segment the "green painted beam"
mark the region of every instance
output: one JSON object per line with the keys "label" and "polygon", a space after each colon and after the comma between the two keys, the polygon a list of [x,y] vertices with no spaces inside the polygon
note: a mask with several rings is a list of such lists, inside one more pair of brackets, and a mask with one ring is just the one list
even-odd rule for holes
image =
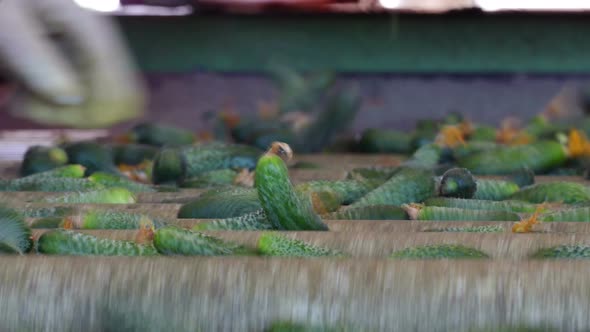
{"label": "green painted beam", "polygon": [[148,71],[169,72],[188,71],[196,69],[231,72],[263,72],[272,61],[288,64],[300,70],[322,70],[329,69],[341,72],[379,73],[384,72],[407,73],[436,73],[441,72],[474,73],[526,72],[533,73],[569,73],[590,72],[590,17],[581,15],[560,16],[542,15],[527,16],[517,15],[484,15],[475,13],[455,15],[400,15],[394,16],[372,15],[318,16],[200,16],[167,18],[155,17],[119,17],[119,22],[142,69]]}

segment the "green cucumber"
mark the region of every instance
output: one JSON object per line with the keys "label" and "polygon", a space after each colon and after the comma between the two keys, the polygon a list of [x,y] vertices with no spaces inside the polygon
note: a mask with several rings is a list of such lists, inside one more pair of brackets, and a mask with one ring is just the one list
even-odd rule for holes
{"label": "green cucumber", "polygon": [[349,206],[356,207],[372,205],[391,205],[400,206],[407,203],[421,202],[434,195],[435,189],[435,181],[432,171],[408,168],[403,168],[396,173],[387,181],[380,186],[366,194],[366,195],[354,203]]}
{"label": "green cucumber", "polygon": [[0,205],[0,254],[7,253],[14,253],[23,254],[27,252],[32,248],[33,242],[31,238],[32,235],[31,230],[27,225],[22,215],[14,210]]}
{"label": "green cucumber", "polygon": [[64,217],[75,214],[75,209],[71,206],[60,206],[38,207],[34,207],[25,205],[25,206],[19,208],[23,214],[27,218],[39,218],[60,217]]}
{"label": "green cucumber", "polygon": [[457,227],[435,228],[431,228],[423,230],[423,232],[456,232],[479,233],[490,233],[503,232],[505,231],[503,227],[498,225],[488,225],[484,226],[475,226]]}
{"label": "green cucumber", "polygon": [[406,211],[412,220],[426,220],[449,221],[519,221],[520,219],[517,213],[504,211],[482,210],[475,210],[456,208],[452,208],[432,206],[427,206],[419,207],[406,204],[402,206]]}
{"label": "green cucumber", "polygon": [[523,167],[527,167],[536,173],[541,172],[545,172],[554,168],[558,167],[566,162],[568,158],[566,148],[559,143],[551,141],[539,141],[528,145],[508,146],[469,155],[458,160],[458,164],[462,167],[467,168],[475,174],[488,175],[507,175],[519,170]]}
{"label": "green cucumber", "polygon": [[195,225],[192,230],[196,231],[211,230],[238,230],[242,231],[261,230],[269,230],[273,229],[273,225],[268,220],[263,210],[261,209],[254,212],[249,213],[236,217],[215,220]]}
{"label": "green cucumber", "polygon": [[302,192],[334,191],[340,198],[341,204],[348,205],[359,199],[377,186],[375,181],[342,180],[331,181],[322,180],[316,180],[299,184],[295,187],[297,191]]}
{"label": "green cucumber", "polygon": [[153,162],[151,174],[152,182],[155,184],[167,184],[176,183],[180,181],[186,172],[186,161],[183,157],[179,149],[175,148],[162,148],[155,157]]}
{"label": "green cucumber", "polygon": [[145,224],[147,224],[159,228],[166,225],[166,221],[157,218],[153,218],[143,214],[123,212],[124,211],[111,211],[96,210],[83,213],[73,218],[75,228],[86,229],[139,229]]}
{"label": "green cucumber", "polygon": [[33,174],[23,177],[6,181],[2,183],[0,190],[11,191],[24,191],[20,189],[29,184],[34,184],[46,180],[62,178],[81,178],[84,176],[85,168],[80,165],[65,165],[46,171]]}
{"label": "green cucumber", "polygon": [[406,212],[402,208],[390,205],[370,205],[368,206],[364,206],[353,208],[347,208],[331,213],[322,215],[322,218],[326,220],[407,220],[408,218]]}
{"label": "green cucumber", "polygon": [[475,141],[476,142],[494,142],[496,139],[496,128],[491,126],[479,125],[473,129],[472,133],[470,133],[469,138],[471,142]]}
{"label": "green cucumber", "polygon": [[485,253],[479,250],[461,245],[447,244],[441,244],[439,245],[431,245],[412,247],[397,251],[391,254],[390,258],[403,259],[460,259],[483,258],[488,258],[489,256]]}
{"label": "green cucumber", "polygon": [[100,184],[107,188],[117,187],[124,188],[136,193],[141,192],[155,192],[156,190],[151,186],[133,181],[126,177],[121,175],[116,175],[108,173],[102,172],[96,172],[91,175],[88,178],[89,181]]}
{"label": "green cucumber", "polygon": [[38,218],[31,222],[30,227],[34,229],[45,229],[58,228],[63,227],[64,223],[64,217],[46,217],[42,218]]}
{"label": "green cucumber", "polygon": [[368,181],[373,182],[376,184],[381,184],[390,179],[398,170],[398,168],[372,168],[356,168],[348,172],[346,179],[361,181]]}
{"label": "green cucumber", "polygon": [[90,235],[67,230],[60,229],[49,231],[41,235],[37,243],[37,250],[39,253],[55,255],[100,256],[151,256],[159,254],[151,244],[147,245],[140,244],[130,241],[114,240],[110,239],[100,238]]}
{"label": "green cucumber", "polygon": [[105,188],[100,184],[91,182],[84,178],[51,178],[49,179],[42,179],[21,184],[17,190],[22,191],[54,192],[66,192],[81,191],[97,190]]}
{"label": "green cucumber", "polygon": [[78,142],[66,144],[64,148],[68,156],[68,162],[83,165],[86,169],[86,175],[89,175],[95,172],[100,171],[116,174],[120,173],[114,163],[113,155],[111,149],[107,146],[102,145],[98,143],[89,141],[85,141],[83,142]]}
{"label": "green cucumber", "polygon": [[569,208],[553,212],[540,215],[538,219],[539,221],[550,222],[557,222],[561,221],[566,222],[590,222],[590,207],[576,207],[572,208]]}
{"label": "green cucumber", "polygon": [[147,145],[131,144],[115,144],[110,146],[111,150],[112,150],[114,163],[117,165],[138,165],[148,160],[153,160],[158,152],[158,148],[151,146]]}
{"label": "green cucumber", "polygon": [[287,230],[328,230],[328,228],[314,211],[310,201],[301,197],[296,192],[292,185],[288,175],[288,170],[284,162],[273,150],[276,149],[289,154],[291,150],[289,146],[283,143],[273,143],[271,150],[261,157],[258,161],[255,173],[255,184],[260,202],[270,222],[276,229]]}
{"label": "green cucumber", "polygon": [[582,184],[573,182],[550,182],[537,184],[523,188],[509,197],[512,199],[525,201],[533,203],[554,202],[559,202],[569,204],[573,204],[586,203],[590,201],[590,189],[586,186]]}
{"label": "green cucumber", "polygon": [[202,233],[184,229],[173,226],[166,226],[155,231],[153,242],[155,247],[161,254],[170,255],[192,255],[211,256],[252,254],[254,251],[245,247],[231,243],[222,241],[221,239],[206,235]]}
{"label": "green cucumber", "polygon": [[364,131],[359,142],[359,147],[361,152],[376,153],[408,153],[412,151],[412,136],[404,132],[371,128]]}
{"label": "green cucumber", "polygon": [[504,201],[495,201],[471,199],[447,198],[437,197],[435,198],[430,198],[423,203],[428,206],[434,206],[465,209],[478,210],[484,210],[505,211],[519,213],[535,213],[537,205],[525,202],[508,200]]}
{"label": "green cucumber", "polygon": [[309,244],[299,240],[290,238],[280,234],[268,233],[260,235],[258,242],[258,249],[262,254],[267,256],[290,257],[343,257],[348,256],[342,252],[319,246]]}
{"label": "green cucumber", "polygon": [[154,123],[141,123],[134,126],[127,135],[131,142],[155,146],[177,146],[193,144],[196,139],[195,134],[185,129],[164,124]]}
{"label": "green cucumber", "polygon": [[503,200],[507,199],[520,190],[519,185],[513,182],[504,180],[488,179],[477,179],[477,189],[472,199],[485,200]]}
{"label": "green cucumber", "polygon": [[471,173],[466,168],[453,168],[446,171],[442,176],[439,188],[439,195],[447,197],[470,198],[474,195],[477,189],[477,184],[475,179]]}
{"label": "green cucumber", "polygon": [[203,194],[195,200],[185,204],[181,207],[178,213],[178,218],[199,219],[209,219],[213,218],[218,219],[225,218],[236,217],[262,209],[262,205],[258,199],[258,194],[256,190],[252,188],[226,188],[222,189],[211,190]]}
{"label": "green cucumber", "polygon": [[532,258],[551,259],[586,259],[590,258],[590,246],[584,245],[560,245],[554,247],[541,249],[531,255]]}
{"label": "green cucumber", "polygon": [[60,196],[46,198],[41,201],[52,203],[83,204],[132,204],[136,203],[136,198],[134,194],[128,190],[123,188],[110,188],[93,191],[68,193]]}
{"label": "green cucumber", "polygon": [[183,179],[179,186],[185,188],[202,188],[227,185],[232,185],[234,182],[238,173],[237,171],[230,169],[222,169],[220,170],[216,170],[204,173],[204,174],[188,179]]}
{"label": "green cucumber", "polygon": [[21,176],[25,176],[50,170],[64,165],[68,163],[68,157],[66,153],[63,149],[57,147],[33,146],[26,151],[21,164],[20,171]]}
{"label": "green cucumber", "polygon": [[431,169],[435,167],[439,162],[442,155],[443,149],[437,145],[433,143],[428,144],[424,145],[417,149],[410,158],[402,163],[402,166],[418,168],[424,168]]}

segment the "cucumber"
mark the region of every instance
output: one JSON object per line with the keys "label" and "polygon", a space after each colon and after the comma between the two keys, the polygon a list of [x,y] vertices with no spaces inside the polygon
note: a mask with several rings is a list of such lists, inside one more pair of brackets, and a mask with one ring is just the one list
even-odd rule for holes
{"label": "cucumber", "polygon": [[23,186],[33,183],[33,184],[44,180],[48,180],[60,178],[81,178],[84,176],[85,168],[80,165],[65,165],[67,166],[62,166],[46,171],[33,174],[23,177],[6,181],[2,183],[0,190],[11,191],[22,191]]}
{"label": "cucumber", "polygon": [[545,183],[537,184],[523,188],[509,197],[512,199],[525,201],[533,203],[554,202],[559,202],[569,204],[576,204],[590,202],[590,191],[588,187],[580,183],[568,182],[551,182],[549,183]]}
{"label": "cucumber", "polygon": [[418,168],[424,168],[431,169],[435,167],[439,162],[443,153],[443,149],[434,143],[430,143],[422,146],[416,150],[410,158],[402,163],[402,166]]}
{"label": "cucumber", "polygon": [[66,144],[64,148],[68,156],[69,163],[73,163],[83,165],[86,169],[86,176],[98,171],[106,172],[116,174],[120,174],[116,166],[115,166],[112,152],[109,147],[100,144],[95,142],[86,141],[84,142],[79,142]]}
{"label": "cucumber", "polygon": [[228,242],[225,242],[220,239],[197,232],[173,226],[167,226],[156,230],[153,241],[155,247],[161,254],[170,255],[191,255],[210,256],[233,255],[252,254],[254,251],[248,248]]}
{"label": "cucumber", "polygon": [[196,139],[195,134],[185,129],[168,125],[156,123],[141,123],[134,126],[127,135],[127,136],[131,142],[161,147],[162,146],[173,146],[190,145],[194,143]]}
{"label": "cucumber", "polygon": [[185,188],[202,188],[220,186],[229,185],[233,184],[238,174],[235,170],[229,169],[222,169],[208,172],[198,176],[188,179],[183,179],[179,186]]}
{"label": "cucumber", "polygon": [[313,257],[343,257],[348,256],[342,252],[319,246],[309,244],[299,240],[290,238],[280,234],[266,233],[260,236],[258,242],[258,249],[260,253],[267,256],[290,257],[300,257],[304,258]]}
{"label": "cucumber", "polygon": [[27,225],[22,215],[14,210],[0,205],[0,254],[7,253],[14,253],[23,254],[28,252],[32,248],[33,242],[31,237],[32,235],[31,230]]}
{"label": "cucumber", "polygon": [[531,255],[532,258],[549,259],[586,259],[590,258],[590,246],[584,245],[560,245],[554,247],[541,249]]}
{"label": "cucumber", "polygon": [[269,230],[273,229],[273,225],[268,220],[263,210],[261,209],[254,212],[249,213],[236,217],[215,220],[204,223],[199,223],[191,229],[195,231],[212,230],[238,230],[242,231],[259,230]]}
{"label": "cucumber", "polygon": [[504,232],[504,227],[497,225],[488,225],[486,226],[476,226],[456,227],[436,228],[432,228],[423,230],[423,232],[457,232],[480,233],[489,233]]}
{"label": "cucumber", "polygon": [[310,201],[299,196],[293,187],[289,178],[287,168],[284,162],[277,154],[284,154],[291,155],[291,150],[289,146],[283,143],[275,142],[269,151],[259,159],[256,167],[255,178],[255,184],[258,194],[259,201],[269,220],[276,229],[287,230],[328,230],[328,228],[314,211]]}
{"label": "cucumber", "polygon": [[544,214],[542,214],[539,218],[540,221],[551,222],[557,222],[561,221],[566,222],[590,222],[590,207],[575,207],[553,212]]}
{"label": "cucumber", "polygon": [[71,206],[61,206],[39,207],[33,207],[24,205],[26,206],[18,208],[23,213],[24,217],[29,218],[39,218],[60,217],[64,217],[75,214],[75,209]]}
{"label": "cucumber", "polygon": [[410,153],[412,150],[412,136],[406,133],[398,131],[378,129],[371,128],[364,131],[359,142],[359,147],[361,152],[376,153]]}
{"label": "cucumber", "polygon": [[173,183],[175,184],[180,181],[186,172],[186,160],[182,156],[181,152],[176,148],[163,148],[155,157],[152,167],[152,182],[155,184],[169,184]]}
{"label": "cucumber", "polygon": [[360,198],[378,186],[374,181],[344,180],[330,181],[324,180],[318,180],[302,183],[295,187],[298,192],[308,192],[331,191],[335,192],[340,198],[341,204],[347,205],[352,203]]}
{"label": "cucumber", "polygon": [[418,206],[405,204],[401,207],[405,210],[412,220],[427,220],[450,221],[519,221],[520,219],[517,213],[504,211],[482,210],[475,210],[456,208],[452,208],[432,206]]}
{"label": "cucumber", "polygon": [[504,201],[495,201],[471,199],[445,198],[438,197],[434,198],[430,198],[423,203],[428,206],[433,206],[465,209],[478,210],[482,210],[505,211],[519,213],[535,213],[537,205],[525,202],[508,200]]}
{"label": "cucumber", "polygon": [[486,175],[508,175],[518,170],[523,167],[527,167],[536,173],[543,172],[556,168],[565,163],[568,159],[567,150],[560,143],[551,141],[541,141],[530,144],[504,147],[473,154],[458,160],[459,166],[467,168],[475,174]]}
{"label": "cucumber", "polygon": [[96,172],[91,175],[88,178],[89,181],[100,184],[107,188],[118,187],[127,189],[132,192],[138,193],[139,192],[155,192],[156,190],[151,186],[133,181],[124,176],[120,175],[116,175],[108,173],[102,172]]}
{"label": "cucumber", "polygon": [[447,197],[470,198],[474,195],[477,189],[477,184],[475,179],[471,173],[466,168],[453,168],[443,173],[439,188],[439,195]]}
{"label": "cucumber", "polygon": [[298,196],[303,200],[309,200],[311,204],[313,211],[317,214],[323,214],[336,211],[340,208],[342,199],[340,195],[336,191],[328,189],[321,191],[313,191],[309,192],[301,191],[296,191],[297,196]]}
{"label": "cucumber", "polygon": [[494,142],[496,139],[496,128],[491,126],[479,125],[473,129],[472,133],[470,133],[468,137],[470,141],[481,142]]}
{"label": "cucumber", "polygon": [[135,213],[131,213],[120,211],[111,211],[95,210],[83,213],[73,218],[75,228],[86,229],[139,229],[145,224],[158,228],[162,227],[166,225],[166,221],[159,219],[150,217],[146,215]]}
{"label": "cucumber", "polygon": [[128,190],[123,188],[110,188],[108,189],[96,190],[94,191],[69,193],[59,196],[46,198],[41,201],[52,203],[83,204],[132,204],[136,203],[136,198],[134,194]]}
{"label": "cucumber", "polygon": [[399,207],[390,205],[370,205],[368,206],[364,206],[353,208],[348,208],[331,213],[322,215],[322,218],[326,220],[407,220],[408,218],[406,211]]}
{"label": "cucumber", "polygon": [[472,199],[485,200],[503,200],[507,199],[520,190],[519,185],[515,183],[510,181],[490,179],[477,179],[477,189]]}
{"label": "cucumber", "polygon": [[412,247],[397,251],[391,254],[390,258],[403,259],[455,259],[488,258],[489,256],[485,253],[479,250],[461,245],[451,244],[441,244],[437,245],[431,245]]}
{"label": "cucumber", "polygon": [[37,251],[40,253],[53,255],[102,256],[152,256],[158,254],[153,245],[140,244],[133,242],[100,238],[90,235],[67,230],[60,229],[49,231],[40,236],[37,245]]}
{"label": "cucumber", "polygon": [[68,157],[66,153],[63,149],[57,147],[33,146],[26,151],[21,164],[20,171],[21,176],[25,176],[50,170],[64,165],[68,163]]}
{"label": "cucumber", "polygon": [[218,219],[225,218],[236,217],[262,209],[256,189],[250,188],[226,188],[224,189],[212,190],[205,193],[193,201],[185,204],[181,207],[178,213],[178,218],[199,219],[209,219],[213,218]]}
{"label": "cucumber", "polygon": [[[452,153],[455,160],[461,160],[471,155],[480,153],[484,153],[487,151],[492,151],[503,147],[503,145],[496,143],[492,141],[471,141],[471,140],[463,145],[459,145],[453,149]],[[495,128],[494,130],[494,141],[495,139]]]}
{"label": "cucumber", "polygon": [[99,190],[105,188],[101,184],[95,183],[83,178],[52,178],[50,179],[42,179],[21,184],[18,189],[20,191],[54,192],[65,192],[82,191]]}
{"label": "cucumber", "polygon": [[346,179],[361,181],[369,181],[375,183],[375,185],[383,183],[391,178],[398,170],[398,168],[356,168],[348,172]]}
{"label": "cucumber", "polygon": [[147,160],[153,160],[160,149],[155,147],[147,145],[133,144],[114,144],[110,146],[110,148],[113,154],[113,160],[116,165],[137,165],[141,164]]}
{"label": "cucumber", "polygon": [[404,168],[400,170],[387,181],[380,186],[366,194],[366,195],[354,203],[349,206],[356,207],[372,205],[392,205],[399,206],[406,203],[421,202],[432,196],[435,191],[435,183],[433,173],[427,170]]}
{"label": "cucumber", "polygon": [[58,228],[63,227],[64,223],[64,218],[62,217],[45,217],[43,218],[39,218],[30,223],[30,227],[34,229],[43,229]]}

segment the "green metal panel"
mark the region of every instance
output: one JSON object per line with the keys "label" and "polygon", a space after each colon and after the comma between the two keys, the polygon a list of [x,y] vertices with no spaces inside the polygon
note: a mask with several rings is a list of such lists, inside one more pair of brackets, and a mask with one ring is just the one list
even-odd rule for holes
{"label": "green metal panel", "polygon": [[233,72],[262,72],[273,61],[287,64],[301,70],[321,70],[330,69],[342,72],[364,72],[431,73],[435,72],[482,73],[515,72],[554,73],[590,72],[590,17],[580,15],[560,16],[538,15],[532,16],[471,14],[467,15],[400,15],[394,16],[372,15],[318,16],[201,16],[168,18],[154,17],[120,17],[119,20],[142,69],[149,71],[161,71],[172,72],[198,69]]}

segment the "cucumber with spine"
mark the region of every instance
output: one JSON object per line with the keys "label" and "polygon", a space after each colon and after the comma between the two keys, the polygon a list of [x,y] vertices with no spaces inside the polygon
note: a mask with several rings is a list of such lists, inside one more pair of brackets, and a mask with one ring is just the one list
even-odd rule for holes
{"label": "cucumber with spine", "polygon": [[508,200],[502,201],[479,200],[475,199],[446,198],[440,197],[428,198],[424,203],[427,206],[432,206],[478,210],[482,210],[505,211],[519,213],[532,213],[536,211],[537,205],[525,202]]}
{"label": "cucumber with spine", "polygon": [[519,191],[520,189],[519,185],[515,183],[510,181],[491,179],[477,179],[477,189],[472,199],[485,200],[492,200],[496,201],[509,199],[512,195]]}
{"label": "cucumber with spine", "polygon": [[201,175],[191,178],[182,180],[179,186],[183,188],[203,188],[219,186],[229,185],[233,184],[238,173],[237,171],[230,169],[221,169],[207,172]]}
{"label": "cucumber with spine", "polygon": [[161,147],[162,146],[173,146],[190,145],[195,142],[196,138],[195,134],[185,129],[169,125],[145,122],[147,123],[141,123],[134,126],[127,135],[127,137],[131,142]]}
{"label": "cucumber with spine", "polygon": [[262,209],[256,189],[252,188],[247,188],[231,187],[229,188],[215,189],[205,192],[195,200],[185,204],[179,209],[178,218],[202,219],[215,218],[225,218],[236,217]]}
{"label": "cucumber with spine", "polygon": [[381,168],[370,167],[366,168],[356,168],[352,170],[347,173],[346,179],[352,180],[365,181],[365,180],[381,184],[388,180],[399,170],[397,167],[389,168]]}
{"label": "cucumber with spine", "polygon": [[280,142],[274,142],[268,152],[259,159],[256,167],[255,178],[255,184],[260,202],[270,222],[276,229],[291,230],[328,230],[328,228],[314,211],[310,201],[298,195],[292,185],[288,175],[288,170],[282,158],[278,155],[285,156],[290,159],[292,155],[292,151],[288,145]]}
{"label": "cucumber with spine", "polygon": [[538,220],[548,222],[557,222],[561,221],[566,222],[590,222],[590,207],[575,207],[571,208],[568,208],[561,210],[543,214],[539,216]]}
{"label": "cucumber with spine", "polygon": [[257,247],[260,253],[267,256],[292,257],[343,257],[348,256],[342,252],[319,246],[309,244],[299,240],[290,238],[280,234],[264,233],[259,238]]}
{"label": "cucumber with spine", "polygon": [[95,183],[85,178],[53,178],[51,179],[46,179],[30,182],[22,185],[17,189],[20,191],[54,192],[73,192],[77,191],[80,192],[104,189],[104,186],[98,183]]}
{"label": "cucumber with spine", "polygon": [[136,198],[134,194],[128,190],[123,188],[107,188],[109,189],[104,189],[85,192],[78,192],[65,194],[60,196],[46,198],[41,201],[52,203],[81,204],[131,204],[136,203]]}
{"label": "cucumber with spine", "polygon": [[148,160],[153,160],[160,149],[155,147],[147,145],[133,144],[114,144],[109,146],[113,154],[113,159],[115,164],[118,165],[124,164],[125,165],[137,165],[142,163]]}
{"label": "cucumber with spine", "polygon": [[590,258],[590,246],[584,245],[561,245],[553,247],[541,249],[531,255],[531,258],[535,258],[568,259],[586,259]]}
{"label": "cucumber with spine", "polygon": [[364,131],[358,144],[361,152],[376,153],[410,153],[412,150],[412,146],[411,142],[412,138],[410,134],[398,131],[372,128]]}
{"label": "cucumber with spine", "polygon": [[520,217],[516,213],[504,211],[484,210],[475,210],[456,208],[452,208],[432,206],[416,206],[405,204],[402,207],[407,213],[412,220],[454,221],[519,221]]}
{"label": "cucumber with spine", "polygon": [[254,253],[255,251],[246,247],[228,242],[222,240],[202,233],[184,229],[173,226],[166,226],[155,231],[153,242],[155,247],[161,254],[170,255],[193,255],[210,256],[233,255],[249,255]]}
{"label": "cucumber with spine", "polygon": [[353,208],[347,208],[331,213],[322,215],[322,218],[326,220],[407,220],[408,218],[407,213],[400,207],[389,205],[370,205],[368,206],[364,206]]}
{"label": "cucumber with spine", "polygon": [[33,174],[50,170],[68,164],[68,157],[66,153],[63,149],[56,147],[33,146],[28,148],[23,158],[20,168],[20,172],[21,176],[27,176]]}
{"label": "cucumber with spine", "polygon": [[87,141],[79,142],[65,144],[64,149],[68,156],[68,162],[83,165],[86,169],[86,176],[98,171],[106,172],[116,174],[120,174],[115,164],[111,149],[107,146],[95,142]]}
{"label": "cucumber with spine", "polygon": [[63,227],[64,223],[64,217],[42,217],[44,218],[39,218],[34,220],[30,223],[30,227],[33,229],[45,229],[58,228]]}
{"label": "cucumber with spine", "polygon": [[39,253],[56,255],[99,256],[153,256],[158,254],[153,245],[139,244],[131,241],[113,240],[76,232],[69,230],[60,230],[55,230],[49,231],[41,235],[37,243],[37,250]]}
{"label": "cucumber with spine", "polygon": [[517,192],[510,196],[511,199],[525,201],[533,203],[556,202],[556,203],[560,202],[568,204],[576,204],[590,202],[590,188],[582,184],[573,182],[550,182],[537,184],[523,188]]}
{"label": "cucumber with spine", "polygon": [[401,165],[406,167],[431,169],[437,166],[443,154],[443,149],[437,145],[432,143],[429,143],[418,148],[408,160],[404,161]]}
{"label": "cucumber with spine", "polygon": [[257,230],[269,230],[273,229],[273,225],[269,222],[263,209],[261,209],[256,211],[235,217],[215,220],[197,224],[192,228],[194,231],[213,230],[240,230],[244,231]]}
{"label": "cucumber with spine", "polygon": [[458,160],[458,164],[462,167],[467,168],[475,174],[490,175],[501,175],[510,174],[518,170],[523,167],[527,167],[536,173],[541,172],[545,172],[558,167],[566,162],[568,158],[568,154],[566,148],[557,142],[551,141],[540,141],[526,145],[512,146],[499,148],[469,155]]}
{"label": "cucumber with spine", "polygon": [[387,181],[380,186],[370,192],[354,203],[349,206],[356,207],[372,205],[389,205],[400,206],[406,203],[421,202],[434,195],[435,191],[435,180],[432,172],[427,170],[408,168],[402,168]]}
{"label": "cucumber with spine", "polygon": [[85,229],[138,229],[145,225],[149,225],[158,228],[165,226],[168,223],[163,219],[151,217],[140,213],[132,213],[121,211],[111,211],[95,210],[82,213],[82,214],[72,217],[74,228]]}
{"label": "cucumber with spine", "polygon": [[479,250],[461,245],[447,244],[441,244],[439,245],[430,245],[408,248],[394,252],[390,256],[391,258],[402,259],[456,259],[479,258],[488,258],[489,256],[485,253]]}
{"label": "cucumber with spine", "polygon": [[23,191],[22,187],[28,184],[50,179],[63,178],[81,178],[84,176],[85,168],[80,165],[65,165],[49,170],[33,174],[20,178],[8,180],[0,180],[0,190],[13,191]]}
{"label": "cucumber with spine", "polygon": [[214,142],[175,149],[164,149],[157,155],[154,164],[152,174],[153,179],[156,184],[167,182],[176,182],[197,176],[210,171],[222,169],[253,169],[256,165],[260,152],[258,149],[248,146]]}
{"label": "cucumber with spine", "polygon": [[376,181],[341,180],[330,181],[326,180],[316,180],[302,183],[297,185],[295,189],[300,192],[310,192],[333,191],[340,197],[341,204],[346,205],[350,204],[359,199],[378,186],[380,183]]}
{"label": "cucumber with spine", "polygon": [[122,175],[115,175],[110,173],[100,172],[95,172],[87,178],[90,181],[99,184],[107,188],[117,187],[124,188],[136,193],[141,192],[155,192],[156,190],[151,186],[133,181]]}
{"label": "cucumber with spine", "polygon": [[0,206],[0,254],[7,253],[14,253],[23,254],[29,251],[33,245],[31,230],[27,225],[22,215],[15,210],[4,206]]}

